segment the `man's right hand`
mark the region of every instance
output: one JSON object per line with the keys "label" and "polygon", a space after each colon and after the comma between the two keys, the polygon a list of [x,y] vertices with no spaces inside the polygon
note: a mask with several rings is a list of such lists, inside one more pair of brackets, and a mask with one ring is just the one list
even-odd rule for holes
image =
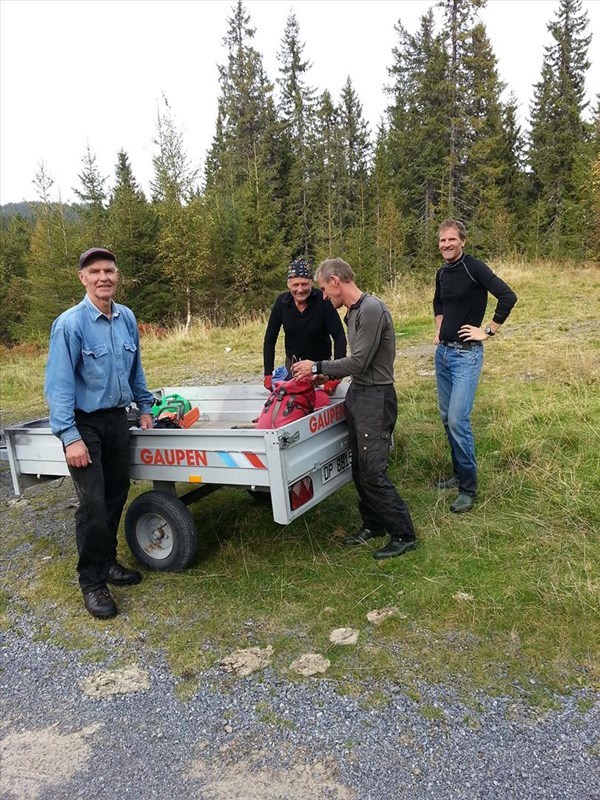
{"label": "man's right hand", "polygon": [[263,383],[264,387],[269,391],[272,391],[272,375],[265,375]]}
{"label": "man's right hand", "polygon": [[310,378],[312,381],[313,376],[312,367],[315,362],[308,360],[303,360],[292,364],[293,377],[297,379]]}
{"label": "man's right hand", "polygon": [[93,462],[90,457],[88,449],[83,440],[78,440],[66,446],[65,453],[67,464],[72,467],[84,468]]}

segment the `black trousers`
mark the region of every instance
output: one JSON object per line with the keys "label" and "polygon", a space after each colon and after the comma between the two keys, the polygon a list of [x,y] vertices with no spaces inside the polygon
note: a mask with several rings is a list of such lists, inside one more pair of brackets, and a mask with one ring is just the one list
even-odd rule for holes
{"label": "black trousers", "polygon": [[88,413],[76,411],[75,416],[77,427],[89,451],[92,463],[84,468],[68,467],[79,499],[79,507],[75,515],[76,539],[79,556],[77,568],[80,585],[83,591],[93,590],[106,584],[109,568],[116,559],[117,547],[117,531],[129,489],[129,428],[125,409],[111,409]]}
{"label": "black trousers", "polygon": [[414,528],[408,508],[387,474],[387,469],[392,435],[397,417],[397,396],[393,385],[361,386],[351,382],[345,400],[347,412],[352,456],[352,475],[359,497],[359,510],[364,526],[371,530],[385,530],[394,539],[411,540],[415,538]]}

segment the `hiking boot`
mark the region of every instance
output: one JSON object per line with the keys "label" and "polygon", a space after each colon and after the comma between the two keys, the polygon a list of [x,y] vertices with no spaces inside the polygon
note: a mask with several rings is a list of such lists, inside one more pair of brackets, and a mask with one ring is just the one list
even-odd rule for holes
{"label": "hiking boot", "polygon": [[90,614],[95,618],[106,619],[116,616],[118,612],[116,605],[109,591],[105,585],[94,590],[87,591],[83,591],[83,598],[85,607]]}
{"label": "hiking boot", "polygon": [[368,540],[385,535],[385,530],[371,530],[363,526],[357,533],[346,536],[342,540],[342,544],[346,546],[360,545],[366,543]]}
{"label": "hiking boot", "polygon": [[461,492],[453,502],[450,507],[451,512],[456,513],[462,513],[471,511],[475,504],[475,496]]}
{"label": "hiking boot", "polygon": [[107,582],[116,585],[132,585],[140,583],[142,579],[141,574],[137,571],[128,569],[115,561],[110,567],[107,579]]}
{"label": "hiking boot", "polygon": [[457,488],[459,484],[457,477],[453,475],[449,478],[445,479],[440,479],[434,483],[435,488],[442,490]]}
{"label": "hiking boot", "polygon": [[390,539],[387,545],[373,552],[373,559],[380,560],[400,556],[407,552],[416,548],[416,539],[407,540],[395,539]]}

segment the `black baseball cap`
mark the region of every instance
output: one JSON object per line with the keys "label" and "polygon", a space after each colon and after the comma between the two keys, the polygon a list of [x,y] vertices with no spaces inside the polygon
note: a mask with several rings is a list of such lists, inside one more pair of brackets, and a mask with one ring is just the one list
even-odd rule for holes
{"label": "black baseball cap", "polygon": [[116,256],[110,251],[106,249],[93,247],[87,250],[80,255],[79,260],[79,270],[83,269],[86,266],[87,262],[93,259],[96,260],[103,258],[110,260],[116,263]]}

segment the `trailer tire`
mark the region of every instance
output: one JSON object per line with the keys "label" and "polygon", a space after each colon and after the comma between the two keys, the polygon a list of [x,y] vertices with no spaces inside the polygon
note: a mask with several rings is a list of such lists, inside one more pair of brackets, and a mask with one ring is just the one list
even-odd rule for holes
{"label": "trailer tire", "polygon": [[127,542],[135,558],[142,564],[151,569],[163,571],[179,571],[185,569],[195,558],[198,547],[198,539],[193,517],[185,504],[174,495],[160,491],[150,491],[137,496],[130,505],[126,513],[124,525]]}

